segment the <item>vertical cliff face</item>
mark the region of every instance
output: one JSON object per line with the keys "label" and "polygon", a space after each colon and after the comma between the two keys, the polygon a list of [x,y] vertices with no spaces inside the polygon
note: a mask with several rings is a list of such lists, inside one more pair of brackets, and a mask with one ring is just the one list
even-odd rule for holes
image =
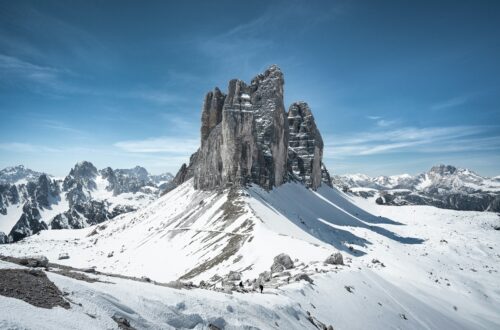
{"label": "vertical cliff face", "polygon": [[219,88],[215,87],[214,91],[208,92],[205,98],[202,111],[201,142],[205,141],[208,137],[211,130],[221,122],[222,118],[222,110],[226,96],[226,95],[221,92]]}
{"label": "vertical cliff face", "polygon": [[254,78],[249,86],[241,80],[230,80],[227,97],[217,90],[207,94],[202,114],[201,145],[196,166],[194,170],[194,183],[196,188],[207,189],[234,184],[246,184],[252,182],[268,189],[282,184],[286,176],[288,137],[288,128],[283,100],[283,74],[277,66],[271,66],[268,70]]}
{"label": "vertical cliff face", "polygon": [[321,185],[322,179],[322,166],[323,142],[321,135],[315,124],[314,118],[307,103],[303,102],[295,102],[290,106],[288,114],[288,120],[290,131],[288,156],[290,165],[293,172],[299,178],[308,186],[315,189]]}
{"label": "vertical cliff face", "polygon": [[257,184],[266,189],[271,189],[284,183],[288,177],[294,177],[313,189],[317,188],[328,173],[322,165],[323,142],[307,103],[302,102],[294,103],[287,114],[283,103],[284,81],[283,74],[277,66],[273,65],[253,79],[249,85],[238,79],[230,80],[227,96],[217,88],[206,94],[201,117],[201,146],[191,159],[189,166],[183,165],[174,182],[179,184],[194,176],[194,185],[196,189],[212,189],[234,185]]}

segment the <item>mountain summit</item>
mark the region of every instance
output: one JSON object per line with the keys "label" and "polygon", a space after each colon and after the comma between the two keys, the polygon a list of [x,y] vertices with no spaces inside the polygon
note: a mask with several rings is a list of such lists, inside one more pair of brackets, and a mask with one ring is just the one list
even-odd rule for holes
{"label": "mountain summit", "polygon": [[181,184],[194,176],[193,184],[196,189],[212,189],[235,185],[256,184],[268,190],[290,180],[302,182],[312,189],[317,189],[323,182],[330,186],[329,174],[322,163],[323,142],[309,106],[304,102],[294,102],[286,113],[283,98],[284,77],[278,66],[272,65],[264,72],[258,75],[249,84],[237,79],[230,80],[227,94],[222,93],[218,87],[206,94],[201,117],[201,147],[191,156],[190,165],[183,164],[176,177],[175,184]]}

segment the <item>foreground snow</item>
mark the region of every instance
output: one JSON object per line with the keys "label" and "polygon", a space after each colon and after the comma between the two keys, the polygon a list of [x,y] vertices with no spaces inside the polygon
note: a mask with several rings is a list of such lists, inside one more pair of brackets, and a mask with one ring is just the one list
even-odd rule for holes
{"label": "foreground snow", "polygon": [[[274,328],[297,329],[313,326],[305,317],[307,311],[323,323],[333,325],[335,329],[384,329],[388,328],[429,329],[488,329],[500,327],[500,316],[497,310],[500,299],[499,267],[500,263],[498,232],[492,227],[500,224],[499,216],[495,213],[454,211],[425,206],[381,206],[361,198],[353,198],[325,186],[314,192],[296,184],[286,184],[270,192],[254,187],[239,192],[236,197],[229,192],[211,192],[195,191],[188,182],[140,211],[119,217],[107,223],[105,228],[95,226],[80,230],[45,231],[16,244],[0,246],[0,254],[17,256],[36,254],[46,255],[51,261],[79,267],[97,266],[97,270],[140,277],[147,276],[162,283],[180,278],[187,281],[208,280],[215,274],[226,275],[230,270],[241,271],[244,279],[252,279],[269,268],[275,255],[284,252],[294,258],[302,271],[312,274],[314,285],[302,282],[264,289],[268,294],[226,294],[208,290],[179,290],[128,280],[112,278],[107,280],[116,284],[80,282],[53,274],[48,275],[63,290],[74,293],[70,298],[83,306],[73,305],[69,311],[56,308],[50,311],[40,310],[25,303],[0,296],[0,310],[13,310],[0,319],[30,328],[36,314],[63,322],[75,320],[70,316],[76,313],[87,322],[70,325],[76,328],[103,328],[116,326],[110,318],[114,313],[123,314],[138,328],[188,328],[187,323],[171,324],[202,319],[193,327],[201,328],[218,317],[223,318],[227,328],[258,327],[263,329]],[[339,249],[347,260],[347,265],[338,269],[322,264],[325,257]],[[56,261],[60,252],[68,252],[71,259]],[[85,314],[99,315],[95,320]]]}

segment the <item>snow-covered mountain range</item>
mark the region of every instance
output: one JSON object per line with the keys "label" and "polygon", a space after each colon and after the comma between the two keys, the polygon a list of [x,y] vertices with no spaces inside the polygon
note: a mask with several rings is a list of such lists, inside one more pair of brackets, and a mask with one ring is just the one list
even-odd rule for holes
{"label": "snow-covered mountain range", "polygon": [[[202,112],[200,147],[180,169],[162,196],[135,211],[117,215],[103,223],[79,225],[79,204],[92,206],[92,196],[123,196],[124,186],[145,189],[134,184],[124,184],[117,171],[98,171],[87,163],[76,166],[64,180],[56,184],[48,179],[40,185],[43,192],[64,191],[69,208],[76,212],[64,213],[50,224],[73,224],[80,229],[43,230],[16,243],[0,245],[0,311],[0,328],[145,329],[439,329],[488,329],[500,327],[498,271],[500,267],[498,231],[500,227],[499,216],[492,212],[467,212],[412,205],[393,207],[378,204],[332,187],[330,175],[322,163],[323,142],[310,107],[304,102],[294,102],[286,112],[283,100],[284,76],[278,66],[272,66],[248,84],[240,80],[230,80],[227,95],[217,88],[206,95]],[[42,281],[55,287],[56,305],[47,304],[47,294],[36,285]],[[38,272],[25,266],[42,266],[46,270]],[[9,282],[3,278],[26,278]]]}
{"label": "snow-covered mountain range", "polygon": [[500,212],[500,181],[498,177],[492,178],[483,177],[468,169],[459,168],[449,165],[438,165],[433,167],[427,172],[413,176],[406,174],[400,175],[371,177],[362,174],[342,175],[336,175],[332,177],[332,183],[344,191],[366,198],[375,197],[376,203],[391,205],[432,205],[438,207],[459,210],[467,210]]}
{"label": "snow-covered mountain range", "polygon": [[0,170],[0,184],[19,184],[37,181],[40,176],[44,173],[34,171],[30,169],[26,168],[22,165],[10,167],[3,168],[5,169]]}
{"label": "snow-covered mountain range", "polygon": [[118,169],[114,170],[109,167],[98,171],[92,163],[84,161],[76,164],[65,178],[58,179],[46,174],[33,171],[22,166],[10,167],[0,171],[0,219],[0,243],[16,241],[45,229],[82,228],[93,224],[100,223],[117,215],[135,210],[146,205],[157,198],[160,192],[166,189],[172,178],[171,174],[151,175],[143,168],[138,166],[132,169]]}

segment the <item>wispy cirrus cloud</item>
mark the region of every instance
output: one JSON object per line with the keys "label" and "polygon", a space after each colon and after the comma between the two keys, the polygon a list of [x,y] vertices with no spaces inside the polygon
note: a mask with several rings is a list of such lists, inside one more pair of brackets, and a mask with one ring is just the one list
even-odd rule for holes
{"label": "wispy cirrus cloud", "polygon": [[455,97],[438,103],[434,104],[431,106],[431,110],[441,110],[455,107],[460,106],[464,104],[469,100],[469,96],[462,96],[458,97]]}
{"label": "wispy cirrus cloud", "polygon": [[62,132],[75,134],[82,135],[87,134],[83,130],[77,129],[60,121],[54,120],[45,119],[41,121],[43,127],[53,130],[63,131]]}
{"label": "wispy cirrus cloud", "polygon": [[386,127],[394,125],[400,122],[396,119],[385,119],[384,117],[380,116],[367,116],[366,118],[370,120],[375,121],[376,126],[381,127]]}
{"label": "wispy cirrus cloud", "polygon": [[3,74],[4,78],[19,79],[40,83],[53,83],[64,71],[57,68],[37,64],[21,59],[17,57],[0,54],[0,70]]}
{"label": "wispy cirrus cloud", "polygon": [[28,143],[16,142],[6,142],[4,143],[0,143],[0,150],[12,152],[28,153],[41,152],[58,153],[63,151],[62,149],[40,145]]}
{"label": "wispy cirrus cloud", "polygon": [[0,82],[13,84],[19,87],[22,87],[36,93],[52,96],[60,96],[74,94],[79,94],[103,97],[112,97],[126,99],[135,99],[158,105],[177,104],[186,103],[188,100],[178,94],[171,93],[166,89],[155,88],[145,89],[139,89],[130,87],[131,90],[96,89],[76,82],[71,78],[78,76],[73,72],[63,68],[57,68],[28,61],[17,57],[5,55],[0,53]]}
{"label": "wispy cirrus cloud", "polygon": [[132,91],[134,92],[120,94],[119,96],[129,98],[134,98],[150,102],[159,105],[176,104],[188,101],[183,97],[178,94],[171,93],[166,90],[150,89],[151,90],[146,90]]}
{"label": "wispy cirrus cloud", "polygon": [[[263,69],[262,64],[269,65],[269,61],[279,61],[280,65],[296,65],[299,61],[294,55],[283,52],[280,36],[290,34],[301,35],[318,24],[327,21],[345,12],[346,6],[335,2],[320,5],[321,11],[313,5],[307,5],[299,1],[285,1],[281,2],[271,2],[260,15],[233,27],[219,34],[204,36],[195,42],[198,49],[213,61],[223,63],[222,67],[239,68],[240,74],[253,75]],[[291,32],[288,22],[307,22],[307,24],[294,24]],[[281,53],[279,57],[273,56],[276,49]],[[232,75],[237,73],[232,69]]]}
{"label": "wispy cirrus cloud", "polygon": [[164,137],[156,137],[140,140],[135,140],[121,141],[114,144],[114,146],[124,151],[132,153],[163,153],[179,155],[188,155],[196,151],[200,143],[198,139],[192,138],[170,137],[166,136]]}
{"label": "wispy cirrus cloud", "polygon": [[483,126],[451,126],[449,127],[429,127],[425,128],[409,127],[405,127],[394,129],[381,129],[365,132],[360,132],[347,136],[343,136],[333,135],[325,137],[325,158],[342,158],[352,156],[363,156],[401,152],[429,153],[450,152],[491,150],[500,149],[500,135],[486,136],[483,135],[491,131],[493,127]]}
{"label": "wispy cirrus cloud", "polygon": [[75,73],[68,69],[42,64],[19,57],[0,54],[0,82],[3,84],[10,84],[30,91],[39,94],[50,96],[59,96],[69,94],[90,94],[92,90],[75,84],[71,80],[76,77]]}

